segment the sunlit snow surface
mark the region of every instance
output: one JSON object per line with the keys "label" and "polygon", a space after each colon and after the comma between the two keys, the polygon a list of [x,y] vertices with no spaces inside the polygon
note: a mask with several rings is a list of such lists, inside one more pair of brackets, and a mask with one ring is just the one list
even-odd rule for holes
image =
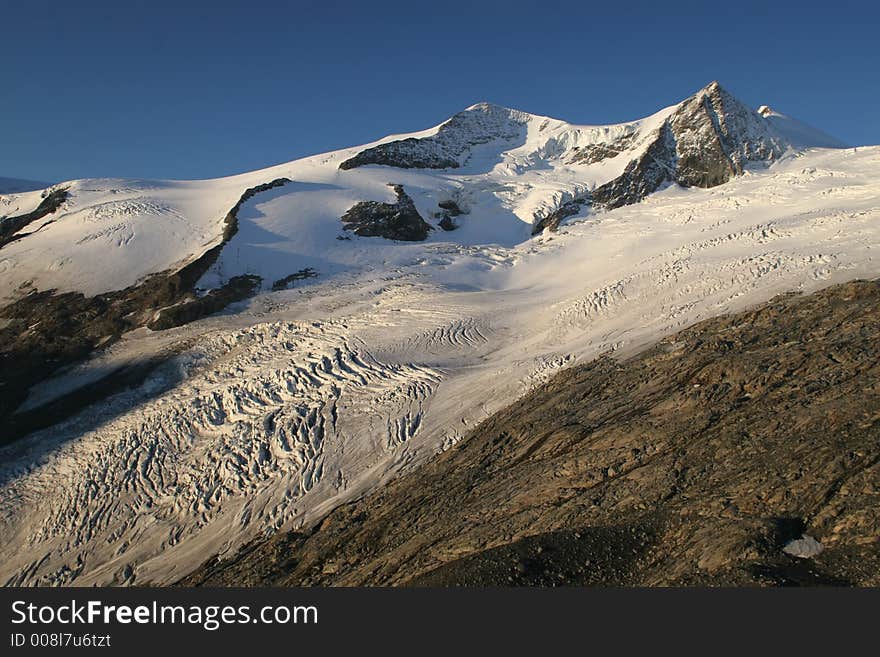
{"label": "sunlit snow surface", "polygon": [[[228,179],[189,183],[113,181],[78,181],[58,221],[0,251],[0,292],[10,294],[22,282],[95,293],[132,284],[145,275],[185,261],[219,241],[221,220],[245,188],[283,176],[294,182],[252,198],[240,211],[240,230],[201,284],[208,288],[237,273],[257,273],[270,283],[303,267],[314,267],[321,276],[287,291],[262,294],[206,320],[164,332],[135,331],[94,360],[31,392],[31,407],[141,356],[183,350],[142,386],[0,451],[0,583],[171,583],[215,553],[229,554],[256,535],[304,524],[456,442],[478,421],[511,402],[560,368],[609,352],[625,353],[701,319],[745,308],[785,291],[809,291],[841,281],[880,276],[880,147],[790,152],[782,161],[709,190],[667,188],[632,206],[570,218],[559,233],[529,239],[531,214],[586,185],[599,184],[619,174],[627,157],[577,169],[558,159],[529,159],[549,143],[540,132],[554,129],[566,139],[589,139],[590,127],[572,136],[570,126],[531,121],[516,144],[475,154],[461,170],[402,170],[376,166],[340,172],[337,165],[357,148]],[[441,199],[454,198],[469,210],[454,233],[435,230],[426,243],[400,243],[343,234],[338,217],[356,201],[394,199],[388,182],[403,184],[427,219]],[[39,194],[12,198],[24,212],[39,204]],[[90,258],[100,259],[101,269],[86,267]]]}

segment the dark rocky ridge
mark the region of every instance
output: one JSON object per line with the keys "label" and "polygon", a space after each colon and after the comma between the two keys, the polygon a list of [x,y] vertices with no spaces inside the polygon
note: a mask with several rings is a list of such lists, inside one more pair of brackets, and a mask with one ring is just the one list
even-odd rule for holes
{"label": "dark rocky ridge", "polygon": [[667,183],[675,183],[685,187],[711,187],[721,184],[742,173],[748,162],[771,162],[783,154],[786,145],[783,140],[775,135],[758,114],[735,99],[717,83],[713,82],[683,103],[660,127],[643,153],[628,163],[622,175],[543,216],[535,217],[533,235],[546,229],[555,230],[564,219],[581,211],[579,207],[587,204],[598,209],[612,209],[638,202]]}
{"label": "dark rocky ridge", "polygon": [[[246,190],[225,217],[221,242],[178,271],[157,273],[130,288],[89,297],[77,292],[57,293],[53,290],[33,291],[0,310],[0,319],[6,320],[0,331],[0,444],[8,443],[30,432],[51,424],[114,391],[121,380],[119,374],[110,375],[101,385],[92,385],[81,394],[71,396],[68,403],[55,404],[50,413],[41,408],[25,413],[14,413],[26,397],[30,388],[62,368],[84,360],[97,350],[113,344],[126,332],[144,326],[158,331],[187,323],[221,310],[228,304],[248,297],[260,286],[259,276],[236,276],[221,287],[202,296],[196,295],[195,285],[214,263],[227,242],[238,232],[237,213],[243,203],[258,193],[286,184],[289,180],[279,179]],[[135,368],[145,377],[153,367]],[[129,371],[124,374],[126,384],[132,384],[133,380]]]}
{"label": "dark rocky ridge", "polygon": [[631,161],[619,177],[594,189],[587,199],[591,204],[608,209],[612,209],[638,202],[667,182],[675,180],[677,162],[675,136],[669,124],[664,122],[656,137],[641,156]]}
{"label": "dark rocky ridge", "polygon": [[566,218],[579,214],[584,205],[588,203],[585,198],[576,198],[560,205],[557,209],[542,217],[536,220],[532,230],[532,235],[540,234],[545,228],[555,232],[558,227]]}
{"label": "dark rocky ridge", "polygon": [[390,184],[397,197],[397,203],[392,204],[374,201],[362,201],[351,207],[341,218],[345,230],[366,237],[382,237],[387,239],[405,241],[424,241],[433,227],[425,221],[418,212],[412,200],[401,185]]}
{"label": "dark rocky ridge", "polygon": [[674,137],[676,155],[675,182],[683,186],[710,187],[721,184],[742,173],[744,165],[749,162],[767,162],[777,159],[785,150],[784,140],[774,134],[764,119],[754,110],[742,104],[714,81],[686,102],[667,122]]}
{"label": "dark rocky ridge", "polygon": [[422,147],[421,140],[417,138],[407,138],[407,139],[391,142],[368,149],[343,162],[338,166],[342,170],[348,170],[370,164],[386,165],[401,168],[414,168],[437,169],[456,168],[460,166],[457,160],[434,153]]}
{"label": "dark rocky ridge", "polygon": [[568,161],[569,164],[592,164],[607,159],[614,158],[634,145],[636,134],[628,134],[616,140],[606,143],[593,144],[580,147],[575,146],[572,150],[575,151]]}
{"label": "dark rocky ridge", "polygon": [[511,110],[486,103],[482,103],[458,113],[442,125],[436,134],[425,138],[410,138],[388,142],[365,150],[339,164],[339,169],[347,170],[370,164],[375,164],[403,168],[448,169],[460,167],[473,146],[497,140],[511,140],[524,133],[524,121],[519,121],[511,115],[516,113]]}
{"label": "dark rocky ridge", "polygon": [[466,213],[455,200],[447,200],[441,201],[437,204],[441,211],[435,214],[435,218],[440,219],[438,224],[444,231],[451,231],[458,228],[458,223],[455,218]]}
{"label": "dark rocky ridge", "polygon": [[27,235],[18,232],[33,222],[37,221],[55,212],[67,199],[69,195],[67,189],[59,188],[53,190],[46,195],[36,209],[23,215],[13,216],[0,218],[0,248]]}
{"label": "dark rocky ridge", "polygon": [[[337,508],[309,531],[285,533],[254,542],[234,559],[209,562],[181,583],[189,585],[506,585],[510,584],[693,585],[880,585],[880,282],[852,282],[805,296],[786,295],[747,312],[704,321],[623,362],[605,357],[564,371],[530,394],[485,421],[455,447],[363,499]],[[816,558],[798,559],[783,552],[783,545],[807,532],[826,547]]]}
{"label": "dark rocky ridge", "polygon": [[311,278],[315,278],[319,275],[312,267],[306,267],[300,270],[273,282],[272,287],[272,291],[279,291],[287,289],[297,281]]}

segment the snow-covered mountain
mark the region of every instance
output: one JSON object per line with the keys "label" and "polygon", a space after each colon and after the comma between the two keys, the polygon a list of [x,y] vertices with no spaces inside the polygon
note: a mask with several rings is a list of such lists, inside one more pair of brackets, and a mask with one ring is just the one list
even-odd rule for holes
{"label": "snow-covered mountain", "polygon": [[[328,275],[407,252],[386,240],[353,248],[344,242],[358,234],[410,239],[377,215],[372,230],[348,227],[339,219],[360,202],[394,205],[396,184],[411,201],[424,226],[415,232],[428,242],[515,245],[546,227],[555,228],[564,217],[636,202],[666,184],[707,187],[724,182],[752,165],[762,166],[779,159],[791,143],[766,120],[713,82],[690,98],[642,120],[607,126],[582,126],[483,103],[468,108],[441,125],[421,133],[389,137],[369,145],[307,158],[261,171],[210,181],[78,180],[52,187],[66,193],[65,203],[44,222],[34,219],[15,234],[29,236],[6,246],[0,274],[0,298],[11,299],[24,283],[37,290],[79,291],[90,295],[131,287],[146,276],[180,267],[222,242],[226,214],[247,190],[277,179],[291,181],[282,188],[263,193],[259,202],[272,204],[272,212],[240,221],[238,238],[198,284],[204,288],[215,288],[234,275],[249,273],[261,276],[263,287],[307,266]],[[34,212],[43,198],[37,192],[0,198],[0,217]]]}
{"label": "snow-covered mountain", "polygon": [[702,318],[742,308],[788,290],[808,290],[861,276],[878,276],[880,148],[832,149],[820,133],[787,129],[776,113],[753,111],[714,82],[689,98],[639,121],[586,127],[481,102],[436,127],[232,177],[206,181],[78,180],[27,193],[0,196],[0,391],[0,422],[4,428],[0,482],[0,581],[11,583],[133,583],[174,581],[212,554],[230,553],[256,535],[308,523],[457,441],[474,422],[515,399],[559,368],[610,351],[624,353]]}

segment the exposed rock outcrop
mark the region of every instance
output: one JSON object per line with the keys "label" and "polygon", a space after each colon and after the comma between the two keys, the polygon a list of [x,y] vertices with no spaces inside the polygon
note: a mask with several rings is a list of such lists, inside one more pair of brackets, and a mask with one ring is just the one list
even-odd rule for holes
{"label": "exposed rock outcrop", "polygon": [[594,189],[589,197],[593,205],[598,205],[606,209],[612,209],[638,202],[667,182],[675,180],[677,161],[675,136],[670,125],[666,123],[658,130],[657,136],[640,156],[629,163],[622,174],[613,180]]}
{"label": "exposed rock outcrop", "polygon": [[744,105],[722,88],[716,81],[685,101],[667,122],[674,136],[676,159],[674,181],[683,186],[710,187],[721,184],[742,173],[747,162],[768,162],[776,159],[786,150],[784,140],[774,134],[764,119],[755,111]]}
{"label": "exposed rock outcrop", "polygon": [[387,239],[403,241],[424,241],[433,227],[420,216],[411,198],[405,192],[403,186],[391,184],[398,199],[395,204],[373,201],[359,202],[348,210],[341,218],[343,229],[365,237],[382,237]]}
{"label": "exposed rock outcrop", "polygon": [[587,202],[587,198],[576,198],[561,205],[555,210],[543,217],[537,218],[532,230],[532,235],[540,234],[544,230],[556,231],[563,220],[580,212],[582,208]]}
{"label": "exposed rock outcrop", "polygon": [[31,212],[21,215],[0,218],[0,248],[27,235],[18,232],[30,224],[43,218],[55,212],[67,199],[69,195],[67,189],[59,188],[51,191],[45,196],[37,208]]}
{"label": "exposed rock outcrop", "polygon": [[628,134],[613,141],[602,143],[586,145],[582,147],[576,146],[573,148],[574,152],[567,163],[571,164],[591,164],[616,157],[633,146],[636,140],[636,135],[632,134]]}
{"label": "exposed rock outcrop", "polygon": [[348,170],[370,164],[384,165],[400,168],[415,168],[436,169],[457,168],[461,165],[457,160],[425,147],[422,139],[414,138],[407,139],[391,142],[368,149],[343,162],[338,166],[342,170]]}
{"label": "exposed rock outcrop", "polygon": [[[745,313],[706,320],[623,362],[605,358],[563,371],[544,385],[482,423],[457,446],[360,501],[341,506],[308,531],[281,534],[256,542],[235,558],[209,562],[183,583],[217,585],[510,585],[514,584],[689,585],[880,584],[880,309],[880,282],[854,282],[805,296],[786,295]],[[809,535],[809,551],[790,547]]]}
{"label": "exposed rock outcrop", "polygon": [[416,168],[435,169],[458,168],[465,162],[474,146],[498,140],[511,140],[525,135],[525,124],[529,119],[529,115],[509,109],[486,103],[480,103],[455,115],[441,126],[435,135],[422,138],[410,138],[388,142],[365,150],[341,163],[338,168],[345,170],[371,164],[385,165],[400,168]]}
{"label": "exposed rock outcrop", "polygon": [[232,303],[243,300],[251,296],[259,290],[262,282],[261,277],[254,275],[239,275],[231,278],[219,288],[210,290],[203,295],[188,299],[176,304],[162,308],[147,325],[152,330],[164,330],[184,325],[220,311]]}
{"label": "exposed rock outcrop", "polygon": [[451,199],[438,202],[438,207],[442,210],[434,215],[439,219],[439,226],[446,231],[451,231],[458,228],[458,224],[455,218],[465,213],[456,201]]}
{"label": "exposed rock outcrop", "polygon": [[272,291],[278,291],[288,289],[291,285],[297,281],[311,278],[315,278],[319,275],[312,267],[307,267],[273,282],[272,287]]}

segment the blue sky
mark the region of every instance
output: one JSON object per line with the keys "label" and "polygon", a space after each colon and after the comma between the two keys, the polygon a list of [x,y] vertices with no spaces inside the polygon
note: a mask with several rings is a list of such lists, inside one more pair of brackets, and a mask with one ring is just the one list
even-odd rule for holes
{"label": "blue sky", "polygon": [[880,10],[869,2],[800,3],[735,1],[729,2],[426,2],[239,2],[69,2],[38,0],[0,0],[3,27],[0,42],[0,176],[53,181],[94,176],[205,178],[236,173],[435,124],[481,99],[579,123],[607,123],[637,118],[680,100],[714,78],[751,106],[766,103],[854,144],[880,144],[880,53],[876,32]]}

